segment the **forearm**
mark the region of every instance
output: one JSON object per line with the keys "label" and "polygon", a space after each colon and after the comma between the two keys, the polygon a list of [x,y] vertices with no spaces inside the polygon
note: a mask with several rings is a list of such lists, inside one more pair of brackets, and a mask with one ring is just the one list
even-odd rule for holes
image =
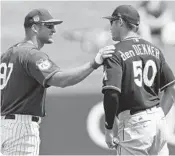
{"label": "forearm", "polygon": [[106,129],[110,129],[109,130],[113,128],[114,121],[118,107],[119,100],[119,96],[117,92],[116,94],[116,91],[114,91],[106,90],[104,94],[104,100],[103,105],[104,103],[105,119],[105,125]]}
{"label": "forearm", "polygon": [[117,117],[115,117],[113,128],[112,130],[113,130],[114,137],[117,137],[118,135],[118,129],[119,121]]}
{"label": "forearm", "polygon": [[74,68],[69,70],[65,70],[60,72],[55,73],[48,81],[47,84],[53,86],[60,87],[64,88],[65,87],[74,85],[82,81],[83,80],[89,75],[93,72],[96,66],[96,64],[92,64],[95,62],[89,62],[87,63],[82,66]]}
{"label": "forearm", "polygon": [[115,51],[115,47],[114,45],[110,45],[100,49],[93,61],[85,64],[82,66],[69,70],[65,71],[61,71],[54,74],[47,82],[48,85],[53,86],[60,87],[64,88],[65,87],[74,85],[82,81],[83,80],[96,69],[103,63],[104,59],[111,57],[112,57],[112,55]]}
{"label": "forearm", "polygon": [[161,102],[160,103],[163,110],[166,116],[170,110],[172,106],[175,101],[174,102],[175,98],[175,91],[173,86],[169,86],[171,87],[166,88],[164,91],[163,95],[161,99]]}

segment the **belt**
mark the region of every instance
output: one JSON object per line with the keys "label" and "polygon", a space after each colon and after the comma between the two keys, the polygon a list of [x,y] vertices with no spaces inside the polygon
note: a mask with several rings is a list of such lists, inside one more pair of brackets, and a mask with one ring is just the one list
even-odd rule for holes
{"label": "belt", "polygon": [[[6,114],[4,119],[15,119],[15,115],[11,114],[7,115]],[[38,122],[39,121],[39,117],[36,116],[32,116],[31,120],[35,122]]]}
{"label": "belt", "polygon": [[150,109],[154,107],[160,108],[158,107],[160,107],[159,103],[158,105],[148,108],[140,110],[130,110],[130,114],[133,115],[139,113],[148,109]]}

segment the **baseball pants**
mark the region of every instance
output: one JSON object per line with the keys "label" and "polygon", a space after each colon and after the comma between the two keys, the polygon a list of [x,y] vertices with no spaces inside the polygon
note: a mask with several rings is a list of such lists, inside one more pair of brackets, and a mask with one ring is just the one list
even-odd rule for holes
{"label": "baseball pants", "polygon": [[41,118],[39,116],[39,120],[38,122],[34,121],[32,121],[32,116],[30,115],[15,115],[15,119],[5,119],[5,116],[1,116],[1,124],[0,126],[1,130],[0,134],[1,140],[1,154],[4,155],[39,155],[40,138],[39,137],[39,123],[41,122]]}
{"label": "baseball pants", "polygon": [[165,116],[163,111],[162,108],[153,107],[144,111],[131,115],[129,110],[121,112],[118,116],[119,121],[118,130],[118,135],[117,137],[119,141],[119,144],[116,149],[117,151],[117,155],[157,155],[168,156],[169,152],[165,136],[167,127],[166,124]]}

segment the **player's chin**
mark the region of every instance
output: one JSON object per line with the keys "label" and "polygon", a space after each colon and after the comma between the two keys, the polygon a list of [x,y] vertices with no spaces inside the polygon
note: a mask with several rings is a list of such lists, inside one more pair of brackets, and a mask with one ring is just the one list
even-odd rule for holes
{"label": "player's chin", "polygon": [[55,41],[51,38],[50,37],[46,43],[47,44],[51,44]]}

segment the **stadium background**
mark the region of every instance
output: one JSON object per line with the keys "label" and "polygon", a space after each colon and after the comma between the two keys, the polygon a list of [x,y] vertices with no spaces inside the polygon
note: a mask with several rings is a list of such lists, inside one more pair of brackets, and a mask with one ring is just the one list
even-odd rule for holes
{"label": "stadium background", "polygon": [[[96,55],[93,53],[82,52],[79,43],[66,41],[61,35],[66,30],[77,28],[104,28],[109,22],[100,18],[106,15],[110,15],[115,7],[120,4],[130,4],[135,5],[137,1],[109,1],[111,2],[103,1],[89,1],[85,2],[81,1],[77,2],[69,1],[27,1],[1,1],[1,52],[3,52],[11,45],[21,40],[24,36],[23,23],[25,15],[33,8],[47,8],[55,18],[59,18],[63,20],[63,24],[57,26],[57,32],[54,37],[55,41],[53,45],[46,45],[42,50],[48,53],[52,60],[56,62],[62,69],[78,66],[92,59]],[[101,87],[102,77],[102,68],[100,68],[81,83],[72,87],[61,89],[54,87],[49,88],[46,100],[46,107],[47,115],[44,119],[41,125],[41,154],[44,155],[108,155],[115,154],[115,152],[107,150],[95,144],[90,138],[87,131],[87,117],[91,108],[102,101]],[[171,46],[165,46],[165,57],[175,73],[175,64],[174,60],[175,56],[175,48]],[[175,7],[175,2],[172,1],[167,3],[170,8]],[[175,155],[175,147],[170,147],[170,153]],[[102,117],[100,127],[103,132],[103,119]]]}

